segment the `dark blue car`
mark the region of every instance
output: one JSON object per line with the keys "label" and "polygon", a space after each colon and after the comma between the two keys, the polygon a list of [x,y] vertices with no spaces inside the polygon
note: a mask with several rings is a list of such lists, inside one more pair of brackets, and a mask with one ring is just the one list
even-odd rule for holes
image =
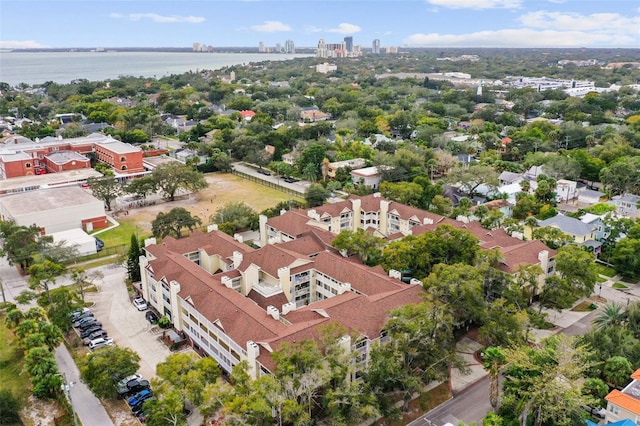
{"label": "dark blue car", "polygon": [[132,407],[144,401],[152,396],[152,392],[148,389],[144,389],[132,397],[127,401],[129,406]]}

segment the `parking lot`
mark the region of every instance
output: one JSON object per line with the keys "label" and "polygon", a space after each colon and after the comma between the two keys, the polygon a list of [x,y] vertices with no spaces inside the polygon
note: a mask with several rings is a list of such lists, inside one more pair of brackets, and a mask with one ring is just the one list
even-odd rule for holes
{"label": "parking lot", "polygon": [[118,346],[130,348],[140,355],[140,368],[139,372],[144,378],[149,379],[155,377],[156,365],[161,362],[170,354],[170,350],[161,342],[162,330],[156,326],[152,326],[146,319],[144,311],[138,311],[133,305],[125,284],[126,274],[126,269],[119,266],[110,265],[100,268],[104,275],[104,279],[97,283],[98,292],[94,293],[87,293],[86,300],[95,304],[91,309],[102,325]]}

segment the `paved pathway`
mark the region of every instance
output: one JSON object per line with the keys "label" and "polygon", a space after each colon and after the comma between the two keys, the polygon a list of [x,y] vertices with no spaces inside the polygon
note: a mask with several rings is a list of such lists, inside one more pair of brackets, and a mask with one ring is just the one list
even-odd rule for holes
{"label": "paved pathway", "polygon": [[60,372],[66,376],[66,380],[70,387],[69,392],[72,405],[81,424],[88,426],[110,426],[114,424],[107,413],[104,407],[87,386],[80,381],[80,375],[79,371],[65,345],[60,345],[55,352],[55,356]]}

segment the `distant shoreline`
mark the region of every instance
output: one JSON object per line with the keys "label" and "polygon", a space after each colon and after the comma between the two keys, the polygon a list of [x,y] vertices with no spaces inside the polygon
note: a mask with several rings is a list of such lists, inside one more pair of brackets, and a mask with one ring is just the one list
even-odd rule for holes
{"label": "distant shoreline", "polygon": [[[197,53],[205,55],[211,53],[245,53],[271,55],[283,55],[287,53],[273,52],[260,52],[258,47],[217,47],[211,52],[201,52],[195,51],[190,47],[159,47],[155,48],[143,47],[98,47],[89,48],[85,47],[81,48],[67,47],[65,48],[45,48],[13,49],[0,49],[1,52],[6,53],[12,52],[19,53],[33,53],[46,52],[53,53],[57,52],[66,53],[71,53],[75,52],[86,53],[125,52],[162,52],[173,53],[177,52],[192,53]],[[296,53],[304,54],[309,53],[315,53],[315,48],[306,47],[296,48]]]}

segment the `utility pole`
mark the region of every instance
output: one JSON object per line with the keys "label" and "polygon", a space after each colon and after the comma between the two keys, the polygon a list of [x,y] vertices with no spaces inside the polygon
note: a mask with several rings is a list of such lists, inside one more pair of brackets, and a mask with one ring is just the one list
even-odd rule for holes
{"label": "utility pole", "polygon": [[68,383],[67,384],[66,373],[62,373],[63,383],[61,386],[61,389],[65,394],[69,402],[74,422],[74,426],[78,426],[78,421],[73,404],[70,392],[71,387],[73,386],[74,382]]}
{"label": "utility pole", "polygon": [[0,277],[0,291],[2,295],[2,299],[3,303],[6,303],[6,299],[4,289],[2,277]]}

